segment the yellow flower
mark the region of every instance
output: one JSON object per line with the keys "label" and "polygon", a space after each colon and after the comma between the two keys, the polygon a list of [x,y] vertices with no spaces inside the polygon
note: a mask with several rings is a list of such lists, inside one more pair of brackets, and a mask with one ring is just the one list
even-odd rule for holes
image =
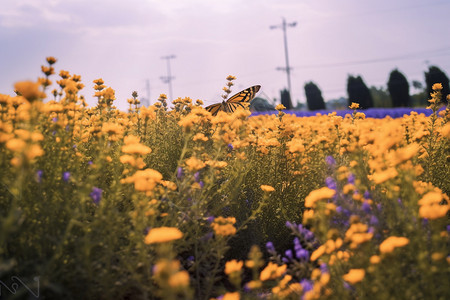
{"label": "yellow flower", "polygon": [[46,58],[47,62],[51,65],[55,63],[56,63],[57,59],[51,56],[50,56]]}
{"label": "yellow flower", "polygon": [[170,276],[168,282],[170,286],[174,288],[181,287],[185,287],[189,286],[189,274],[187,271],[183,270],[175,273]]}
{"label": "yellow flower", "polygon": [[390,179],[391,179],[395,178],[398,174],[397,170],[395,168],[391,167],[384,171],[375,172],[371,177],[375,184],[380,184]]}
{"label": "yellow flower", "polygon": [[208,141],[208,138],[202,133],[198,133],[193,137],[193,141],[197,141],[199,140],[204,141]]}
{"label": "yellow flower", "polygon": [[26,152],[26,155],[29,160],[32,160],[37,157],[44,155],[44,152],[40,145],[36,144],[32,144],[28,149]]}
{"label": "yellow flower", "polygon": [[240,299],[240,295],[239,292],[235,292],[231,293],[230,292],[226,293],[223,297],[222,300],[238,300]]}
{"label": "yellow flower", "polygon": [[122,146],[122,149],[121,149],[123,153],[131,154],[144,155],[151,153],[151,148],[142,144],[138,143],[134,144],[130,144]]}
{"label": "yellow flower", "polygon": [[42,99],[46,97],[45,93],[41,91],[40,90],[40,85],[41,84],[30,81],[20,81],[22,82],[17,82],[14,86],[15,90],[22,96],[31,102],[38,99]]}
{"label": "yellow flower", "polygon": [[305,207],[306,207],[310,208],[315,206],[315,202],[320,201],[318,200],[328,199],[332,198],[335,194],[336,192],[333,190],[327,187],[322,187],[322,188],[312,191],[305,199]]}
{"label": "yellow flower", "polygon": [[363,269],[350,269],[350,271],[346,274],[342,276],[344,280],[352,284],[362,281],[365,276],[365,270]]}
{"label": "yellow flower", "polygon": [[233,217],[229,217],[225,218],[220,216],[216,218],[215,219],[211,225],[216,235],[221,236],[225,236],[234,235],[236,232],[236,228],[232,225],[236,223],[236,219]]}
{"label": "yellow flower", "polygon": [[233,260],[226,262],[225,267],[225,274],[229,275],[230,274],[234,272],[240,272],[243,266],[243,261],[238,261],[234,259]]}
{"label": "yellow flower", "polygon": [[354,102],[352,102],[352,104],[348,107],[353,110],[354,110],[359,108],[359,104]]}
{"label": "yellow flower", "polygon": [[419,210],[419,215],[423,218],[431,219],[435,219],[443,217],[447,215],[447,211],[449,210],[449,205],[447,204],[442,205],[436,204],[434,205],[425,205],[420,207]]}
{"label": "yellow flower", "polygon": [[325,245],[322,245],[316,249],[311,255],[310,260],[313,261],[317,260],[318,258],[324,254],[326,249]]}
{"label": "yellow flower", "polygon": [[440,192],[434,191],[430,191],[421,198],[418,202],[420,206],[419,211],[419,215],[423,218],[431,219],[435,219],[440,218],[446,216],[448,210],[449,210],[448,200],[446,204],[441,204],[441,202],[444,198],[444,195]]}
{"label": "yellow flower", "polygon": [[270,262],[269,262],[267,266],[261,271],[260,276],[260,280],[263,281],[274,279],[275,279],[282,276],[286,271],[287,267],[287,265],[278,266],[277,264]]}
{"label": "yellow flower", "polygon": [[26,142],[21,139],[15,138],[8,140],[5,147],[9,149],[10,150],[16,152],[22,152],[26,146]]}
{"label": "yellow flower", "polygon": [[161,227],[157,228],[153,228],[150,230],[145,238],[145,244],[162,243],[168,242],[179,239],[183,237],[183,233],[177,228],[173,227]]}
{"label": "yellow flower", "polygon": [[262,282],[259,280],[251,280],[253,281],[249,281],[246,285],[246,289],[247,288],[250,290],[258,289],[262,287]]}
{"label": "yellow flower", "polygon": [[228,81],[232,81],[236,79],[236,77],[232,75],[228,75],[226,79]]}
{"label": "yellow flower", "polygon": [[372,264],[376,264],[380,263],[381,259],[379,256],[375,255],[374,255],[370,257],[370,263]]}
{"label": "yellow flower", "polygon": [[271,186],[269,185],[261,185],[260,188],[265,192],[272,192],[276,190]]}
{"label": "yellow flower", "polygon": [[197,171],[205,167],[206,165],[204,162],[197,158],[192,156],[184,162],[186,163],[188,169],[191,171]]}
{"label": "yellow flower", "polygon": [[392,252],[395,248],[400,247],[406,246],[409,242],[409,241],[410,240],[405,237],[401,237],[391,236],[386,239],[380,244],[379,248],[381,253],[388,253]]}
{"label": "yellow flower", "polygon": [[286,109],[286,108],[283,104],[279,104],[274,108],[279,111]]}
{"label": "yellow flower", "polygon": [[443,88],[442,84],[440,83],[434,83],[432,87],[433,90],[442,90]]}
{"label": "yellow flower", "polygon": [[126,183],[134,183],[134,186],[137,191],[148,192],[152,191],[156,186],[157,184],[161,182],[162,178],[162,174],[155,170],[151,169],[146,169],[144,170],[140,170],[136,171],[133,175],[122,180],[121,182]]}
{"label": "yellow flower", "polygon": [[102,124],[102,132],[105,134],[109,135],[109,140],[114,141],[118,141],[121,136],[122,136],[123,132],[123,127],[120,125],[116,123],[110,122],[106,122]]}

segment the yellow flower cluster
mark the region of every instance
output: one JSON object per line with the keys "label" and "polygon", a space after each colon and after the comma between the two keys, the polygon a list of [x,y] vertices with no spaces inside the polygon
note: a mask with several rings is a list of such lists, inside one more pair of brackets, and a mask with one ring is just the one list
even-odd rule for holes
{"label": "yellow flower cluster", "polygon": [[220,216],[215,218],[211,225],[214,231],[217,236],[227,236],[234,235],[236,232],[236,228],[232,225],[236,223],[236,219],[233,217],[229,217],[225,218]]}
{"label": "yellow flower cluster", "polygon": [[173,227],[160,227],[158,228],[152,228],[148,233],[145,238],[145,243],[148,244],[159,243],[163,243],[179,239],[183,237],[183,233],[177,228]]}
{"label": "yellow flower cluster", "polygon": [[161,183],[163,178],[162,174],[155,170],[151,169],[147,169],[141,170],[136,171],[133,175],[128,177],[121,180],[122,183],[134,183],[134,187],[136,191],[145,192],[147,196],[152,194],[151,193],[158,183]]}
{"label": "yellow flower cluster", "polygon": [[315,203],[318,201],[331,198],[335,195],[335,191],[327,187],[322,187],[322,188],[312,191],[305,199],[305,207],[310,208],[311,208],[315,207]]}
{"label": "yellow flower cluster", "polygon": [[350,242],[350,248],[353,249],[357,248],[360,244],[364,243],[371,240],[374,234],[370,232],[366,232],[368,231],[368,227],[366,224],[360,223],[355,223],[350,226],[350,227],[345,234],[345,240],[349,242]]}
{"label": "yellow flower cluster", "polygon": [[287,265],[284,265],[280,266],[274,263],[270,262],[269,262],[267,266],[260,272],[260,275],[259,280],[264,281],[268,280],[272,280],[280,277],[285,273],[287,269]]}
{"label": "yellow flower cluster", "polygon": [[269,185],[261,185],[260,188],[265,192],[272,192],[276,190],[271,186]]}
{"label": "yellow flower cluster", "polygon": [[409,239],[405,237],[401,237],[391,236],[386,239],[380,244],[379,249],[381,253],[388,253],[392,252],[396,248],[403,247],[409,244]]}
{"label": "yellow flower cluster", "polygon": [[[447,213],[450,208],[450,204],[449,199],[447,195],[443,194],[439,191],[430,191],[421,198],[418,203],[420,206],[419,210],[419,214],[422,218],[433,219],[441,218],[447,215]],[[445,198],[446,202],[442,202]]]}

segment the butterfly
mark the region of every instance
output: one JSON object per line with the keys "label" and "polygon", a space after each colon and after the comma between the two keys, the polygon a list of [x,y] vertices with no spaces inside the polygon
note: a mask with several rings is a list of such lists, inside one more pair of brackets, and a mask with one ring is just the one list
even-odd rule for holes
{"label": "butterfly", "polygon": [[260,85],[255,85],[239,92],[228,99],[228,100],[208,106],[205,109],[210,112],[211,112],[214,117],[221,110],[227,112],[233,112],[239,107],[245,108],[244,103],[249,102],[253,99],[260,88]]}

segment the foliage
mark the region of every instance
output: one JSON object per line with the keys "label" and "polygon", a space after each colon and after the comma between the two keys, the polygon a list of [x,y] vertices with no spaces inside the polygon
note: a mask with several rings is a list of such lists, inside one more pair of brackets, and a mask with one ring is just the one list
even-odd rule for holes
{"label": "foliage", "polygon": [[372,86],[370,88],[370,93],[373,99],[374,107],[385,108],[392,107],[392,102],[387,91],[382,87],[376,88],[378,87]]}
{"label": "foliage", "polygon": [[[131,94],[129,112],[121,112],[114,107],[115,93],[100,78],[94,81],[98,106],[88,109],[80,92],[83,87],[80,76],[61,70],[52,101],[42,102],[50,87],[55,59],[47,58],[49,65],[42,67],[45,77],[36,82],[21,82],[15,85],[18,96],[0,95],[0,279],[3,285],[14,288],[8,296],[27,299],[36,290],[46,299],[257,299],[390,299],[449,299],[448,219],[450,184],[450,109],[439,111],[443,96],[441,85],[434,85],[430,101],[431,116],[413,113],[400,118],[372,119],[357,111],[359,105],[351,104],[352,113],[342,118],[335,113],[302,118],[284,113],[282,105],[277,106],[278,114],[249,117],[249,111],[238,109],[232,115],[221,111],[215,117],[187,97],[174,100],[170,111],[164,94],[152,107],[140,107],[137,93]],[[11,282],[18,277],[28,286]]]}
{"label": "foliage", "polygon": [[348,101],[349,101],[348,105],[351,105],[352,102],[360,104],[361,109],[365,109],[370,108],[374,106],[372,97],[368,88],[364,82],[361,76],[356,77],[349,75],[347,81],[347,85]]}
{"label": "foliage", "polygon": [[312,82],[309,82],[304,85],[304,87],[306,99],[308,105],[308,109],[313,111],[316,110],[325,109],[325,103],[320,90],[317,85]]}
{"label": "foliage", "polygon": [[[450,94],[450,90],[449,79],[448,77],[439,67],[435,66],[430,66],[428,70],[429,71],[424,72],[425,78],[427,95],[429,95],[433,92],[432,88],[433,84],[437,83],[441,83],[443,88],[442,93],[444,96]],[[447,103],[447,99],[445,98],[443,103]]]}
{"label": "foliage", "polygon": [[393,107],[407,107],[410,105],[409,84],[405,76],[399,71],[396,69],[391,71],[387,85],[389,93],[391,97]]}
{"label": "foliage", "polygon": [[281,104],[285,106],[288,110],[293,108],[290,92],[287,90],[285,89],[280,92]]}

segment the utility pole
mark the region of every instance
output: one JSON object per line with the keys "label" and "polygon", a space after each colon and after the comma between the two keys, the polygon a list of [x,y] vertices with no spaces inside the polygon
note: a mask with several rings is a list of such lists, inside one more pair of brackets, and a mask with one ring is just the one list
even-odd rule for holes
{"label": "utility pole", "polygon": [[169,101],[173,100],[172,95],[172,83],[171,85],[172,80],[176,77],[172,77],[171,75],[170,64],[170,59],[173,59],[177,57],[174,55],[168,55],[170,56],[165,56],[161,57],[161,59],[165,59],[167,62],[167,76],[161,76],[160,78],[164,83],[168,83],[169,89]]}
{"label": "utility pole", "polygon": [[146,100],[144,97],[144,100],[142,104],[142,105],[146,106],[150,106],[150,80],[148,79],[146,79],[146,96],[147,94]]}
{"label": "utility pole", "polygon": [[282,18],[282,24],[280,25],[276,25],[270,26],[270,29],[274,29],[281,28],[283,31],[284,43],[286,68],[278,67],[277,70],[281,70],[286,72],[287,76],[288,87],[288,91],[291,98],[292,100],[291,87],[290,72],[291,68],[289,64],[288,54],[287,39],[286,28],[289,27],[287,26],[292,27],[296,26],[297,22],[287,23],[285,19],[286,18]]}

